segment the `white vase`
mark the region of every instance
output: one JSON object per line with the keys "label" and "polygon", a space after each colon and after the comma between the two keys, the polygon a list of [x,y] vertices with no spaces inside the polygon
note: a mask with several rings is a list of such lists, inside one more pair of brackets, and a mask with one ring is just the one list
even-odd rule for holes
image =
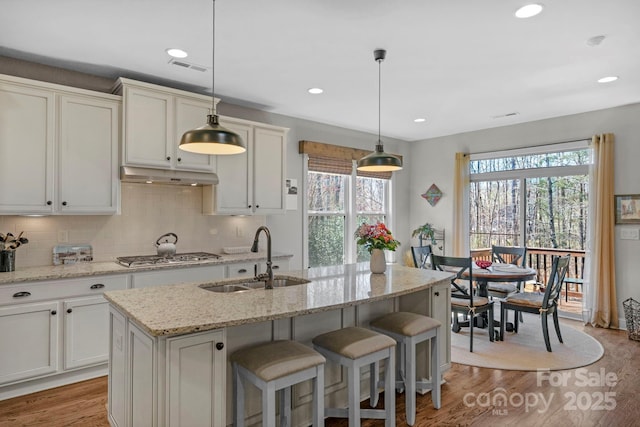
{"label": "white vase", "polygon": [[371,253],[370,264],[370,268],[371,272],[377,274],[386,272],[386,263],[385,254],[383,250],[379,249],[373,249]]}

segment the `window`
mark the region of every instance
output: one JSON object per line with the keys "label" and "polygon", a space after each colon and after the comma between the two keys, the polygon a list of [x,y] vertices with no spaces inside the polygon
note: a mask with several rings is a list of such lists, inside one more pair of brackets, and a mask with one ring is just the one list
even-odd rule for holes
{"label": "window", "polygon": [[588,166],[593,161],[585,140],[561,150],[547,147],[548,151],[507,155],[507,152],[472,156],[470,164],[470,249],[489,248],[493,245],[524,246],[531,248],[554,248],[574,250],[584,250],[586,246],[588,191],[589,185]]}
{"label": "window", "polygon": [[369,254],[364,248],[356,246],[353,234],[361,222],[388,222],[390,201],[389,179],[357,176],[352,165],[351,175],[309,170],[307,176],[306,198],[308,219],[307,242],[309,267],[323,266],[365,261],[369,259]]}

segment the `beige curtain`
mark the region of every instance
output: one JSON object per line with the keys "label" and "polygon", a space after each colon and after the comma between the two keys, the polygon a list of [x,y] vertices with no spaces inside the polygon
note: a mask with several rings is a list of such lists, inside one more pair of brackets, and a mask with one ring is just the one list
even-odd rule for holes
{"label": "beige curtain", "polygon": [[590,322],[593,326],[607,328],[618,328],[618,316],[615,273],[615,250],[614,239],[615,235],[614,222],[614,135],[610,134],[594,135],[591,142],[594,154],[594,162],[591,173],[590,216],[591,245],[587,283],[588,288],[585,307],[591,311]]}
{"label": "beige curtain", "polygon": [[469,168],[470,156],[466,153],[456,153],[455,157],[454,174],[454,192],[453,215],[453,256],[468,257],[470,252],[469,245],[469,228],[468,224],[469,212],[469,189],[470,181]]}

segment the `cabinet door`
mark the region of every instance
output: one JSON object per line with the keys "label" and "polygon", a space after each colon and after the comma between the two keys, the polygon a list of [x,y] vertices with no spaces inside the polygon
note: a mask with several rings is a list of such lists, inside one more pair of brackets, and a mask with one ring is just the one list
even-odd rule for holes
{"label": "cabinet door", "polygon": [[109,340],[109,363],[108,386],[108,412],[109,422],[112,427],[127,427],[127,398],[129,394],[127,376],[127,364],[128,360],[127,356],[128,348],[126,347],[127,341],[126,320],[124,316],[114,308],[110,306],[109,313],[109,327],[110,331]]}
{"label": "cabinet door", "polygon": [[261,215],[283,213],[285,209],[285,169],[286,131],[255,126],[254,131],[254,141],[253,145],[254,167],[253,196],[256,213]]}
{"label": "cabinet door", "polygon": [[227,358],[223,330],[167,339],[167,353],[168,379],[166,399],[166,417],[169,426],[209,426],[213,427],[226,425],[225,408],[226,389],[225,391]]}
{"label": "cabinet door", "polygon": [[157,359],[157,346],[155,340],[129,321],[128,325],[126,349],[128,349],[127,372],[127,378],[130,382],[127,386],[127,402],[129,406],[127,415],[128,421],[125,425],[134,427],[141,426],[157,426],[157,390],[158,386]]}
{"label": "cabinet door", "polygon": [[65,301],[63,305],[64,325],[64,369],[68,369],[108,362],[109,325],[108,304],[102,296],[96,297],[80,298]]}
{"label": "cabinet door", "polygon": [[179,149],[179,144],[182,136],[186,131],[200,127],[206,124],[208,115],[213,104],[197,100],[175,97],[176,121],[176,132],[174,140],[176,161],[175,164],[176,169],[193,170],[211,172],[215,172],[215,156],[187,152]]}
{"label": "cabinet door", "polygon": [[38,214],[51,213],[53,209],[54,158],[54,95],[52,91],[0,81],[0,212],[10,214]]}
{"label": "cabinet door", "polygon": [[247,124],[231,121],[227,119],[221,119],[221,124],[239,134],[247,146],[247,151],[241,154],[218,156],[216,170],[219,180],[219,184],[208,189],[215,192],[215,197],[210,201],[215,204],[208,212],[205,206],[205,213],[212,211],[219,214],[239,214],[250,215],[253,211],[253,200],[252,195],[253,173],[253,134],[252,127]]}
{"label": "cabinet door", "polygon": [[44,302],[43,303],[25,304],[0,308],[0,384],[8,383],[55,372],[57,368],[58,342],[58,302]]}
{"label": "cabinet door", "polygon": [[68,214],[90,213],[97,214],[115,214],[117,207],[118,160],[117,158],[119,137],[119,103],[115,101],[63,95],[59,99],[60,113],[59,122],[60,126],[58,143],[59,155],[59,182],[57,202],[60,212]]}
{"label": "cabinet door", "polygon": [[173,126],[174,108],[172,95],[158,91],[131,87],[125,87],[124,94],[124,123],[123,164],[130,165],[147,166],[168,169],[171,165],[171,161],[175,144],[173,140],[175,133]]}

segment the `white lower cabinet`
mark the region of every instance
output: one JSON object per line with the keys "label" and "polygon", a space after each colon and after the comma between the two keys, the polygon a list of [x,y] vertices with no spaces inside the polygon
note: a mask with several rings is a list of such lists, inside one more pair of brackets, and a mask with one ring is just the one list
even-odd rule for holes
{"label": "white lower cabinet", "polygon": [[64,328],[64,370],[106,362],[108,358],[108,338],[109,334],[108,313],[108,302],[101,296],[80,298],[64,301],[63,306]]}
{"label": "white lower cabinet", "polygon": [[207,426],[216,427],[225,425],[226,348],[224,329],[168,338],[150,336],[111,306],[110,313],[110,356],[108,417],[112,427],[163,426]]}
{"label": "white lower cabinet", "polygon": [[[226,266],[226,278],[240,278],[247,277],[252,278],[259,274],[266,272],[266,261],[262,260],[261,261],[231,264]],[[275,275],[289,271],[289,259],[276,259],[272,261],[272,270]]]}
{"label": "white lower cabinet", "polygon": [[103,375],[107,372],[109,328],[108,304],[102,295],[104,291],[126,289],[129,282],[129,275],[114,275],[71,279],[21,283],[0,286],[0,400]]}
{"label": "white lower cabinet", "polygon": [[144,288],[154,286],[192,282],[201,282],[205,283],[225,278],[225,267],[222,265],[216,265],[212,266],[202,266],[186,268],[181,268],[142,272],[132,272],[132,288]]}
{"label": "white lower cabinet", "polygon": [[59,310],[57,301],[28,304],[22,304],[0,308],[0,384],[4,384],[35,377],[56,372],[58,363],[58,336]]}

